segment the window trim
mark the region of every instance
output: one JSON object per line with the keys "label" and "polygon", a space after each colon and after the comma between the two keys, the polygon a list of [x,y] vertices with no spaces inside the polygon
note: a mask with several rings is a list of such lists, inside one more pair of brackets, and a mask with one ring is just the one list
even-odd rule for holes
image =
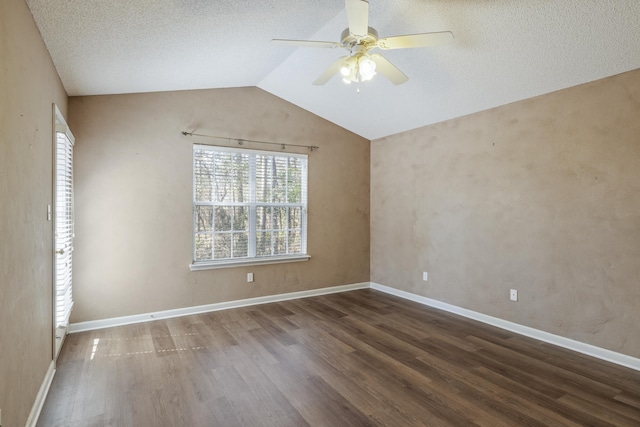
{"label": "window trim", "polygon": [[[301,203],[302,213],[301,224],[302,236],[302,253],[294,254],[232,258],[195,261],[195,240],[196,232],[192,221],[192,260],[189,265],[190,271],[195,271],[246,266],[274,264],[307,261],[311,258],[308,252],[307,242],[308,234],[308,220],[307,216],[308,202],[308,155],[288,152],[281,152],[200,144],[193,144],[192,157],[192,218],[195,218],[195,208],[201,203],[206,205],[210,202],[199,202],[195,200],[195,187],[196,183],[195,168],[195,150],[203,150],[242,153],[254,156],[260,155],[302,158],[306,160],[305,170],[301,180],[304,190],[303,202]],[[271,203],[256,203],[255,198],[255,171],[250,171],[250,177],[251,205],[274,205]],[[255,245],[256,230],[255,225],[255,219],[249,214],[249,236],[250,245]],[[251,167],[255,168],[255,164],[251,163]],[[215,207],[215,202],[210,203]]]}

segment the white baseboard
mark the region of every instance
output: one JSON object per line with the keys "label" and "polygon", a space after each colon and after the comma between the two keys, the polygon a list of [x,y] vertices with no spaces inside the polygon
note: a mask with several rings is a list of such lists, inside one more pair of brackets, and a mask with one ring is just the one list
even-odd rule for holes
{"label": "white baseboard", "polygon": [[242,307],[309,297],[369,288],[370,286],[369,282],[346,285],[281,294],[217,303],[148,313],[105,319],[75,323],[69,324],[69,333],[74,333],[111,327],[151,321],[188,315],[196,314]]}
{"label": "white baseboard", "polygon": [[26,423],[25,427],[35,427],[37,423],[40,414],[45,402],[48,392],[53,380],[55,373],[55,362],[52,360],[47,371],[44,379],[39,390]]}
{"label": "white baseboard", "polygon": [[73,333],[176,317],[282,301],[356,290],[370,288],[475,320],[545,342],[636,370],[640,371],[640,359],[630,356],[536,329],[498,318],[418,295],[372,282],[354,284],[252,298],[162,311],[121,317],[74,323],[69,325],[69,333]]}
{"label": "white baseboard", "polygon": [[545,342],[626,367],[640,371],[640,359],[560,336],[487,315],[439,301],[397,289],[371,282],[370,287],[376,290],[390,294],[425,305],[436,308],[462,316]]}

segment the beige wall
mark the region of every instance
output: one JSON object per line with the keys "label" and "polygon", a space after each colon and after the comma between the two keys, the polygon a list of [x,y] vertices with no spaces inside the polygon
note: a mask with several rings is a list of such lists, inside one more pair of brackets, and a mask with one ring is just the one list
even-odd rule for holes
{"label": "beige wall", "polygon": [[[372,281],[640,358],[638,327],[640,320],[640,69],[610,78],[385,138],[372,142],[371,193],[371,280]],[[509,302],[509,288],[519,290],[519,302]],[[429,271],[429,282],[422,282],[422,271]]]}
{"label": "beige wall", "polygon": [[0,388],[0,406],[3,426],[24,426],[52,358],[52,223],[47,221],[46,214],[47,205],[52,203],[52,131],[52,103],[56,103],[65,115],[67,98],[51,60],[24,0],[1,0],[0,5],[0,277]]}
{"label": "beige wall", "polygon": [[[369,281],[369,142],[310,113],[256,88],[227,89],[69,98],[70,124],[76,138],[75,158],[76,206],[76,249],[74,263],[74,297],[76,302],[72,323],[296,291]],[[257,140],[316,145],[321,148],[309,154],[309,181],[308,250],[312,260],[305,262],[191,272],[188,267],[192,249],[192,144],[207,143],[206,139],[181,136],[182,130],[196,130],[201,133]],[[254,272],[254,283],[246,283],[246,272]]]}

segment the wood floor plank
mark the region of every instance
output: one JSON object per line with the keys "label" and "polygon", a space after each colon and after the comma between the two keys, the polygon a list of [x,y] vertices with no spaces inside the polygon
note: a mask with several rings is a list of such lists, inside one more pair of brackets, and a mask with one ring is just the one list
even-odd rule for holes
{"label": "wood floor plank", "polygon": [[[456,425],[478,425],[475,420],[468,419],[459,408],[445,404],[443,400],[455,398],[442,389],[436,390],[429,386],[430,378],[422,372],[414,371],[417,365],[414,353],[391,335],[383,335],[374,333],[374,328],[354,318],[349,319],[343,319],[337,324],[332,324],[334,332],[339,329],[348,331],[349,336],[358,338],[353,344],[357,351],[349,355],[361,359],[360,365],[369,365],[376,368],[377,376],[389,375],[385,378],[384,387],[392,387],[397,396],[407,395],[403,398],[410,401],[417,397],[428,409],[430,418],[438,417],[447,420],[453,420]],[[394,388],[395,378],[403,378]],[[460,406],[464,406],[465,402],[461,402]],[[446,413],[446,417],[442,417],[442,413]],[[381,359],[386,363],[380,363]]]}
{"label": "wood floor plank", "polygon": [[285,345],[292,345],[298,342],[287,332],[272,321],[264,314],[256,310],[251,312],[250,311],[250,315],[262,329],[266,331],[276,339],[280,342]]}
{"label": "wood floor plank", "polygon": [[536,358],[512,350],[505,345],[499,346],[470,336],[470,340],[483,346],[482,350],[478,352],[479,357],[485,357],[492,360],[505,360],[505,365],[513,369],[517,369],[523,372],[528,372],[545,381],[550,382],[556,379],[560,379],[558,386],[566,390],[579,389],[577,390],[587,389],[591,392],[603,396],[607,396],[611,397],[621,392],[619,388],[611,386],[609,380],[604,377],[599,379],[595,379],[577,374],[571,371]]}
{"label": "wood floor plank", "polygon": [[608,405],[604,406],[594,402],[593,400],[587,400],[575,395],[565,395],[559,399],[559,401],[579,411],[587,413],[603,421],[616,426],[636,426],[640,425],[640,421],[635,414],[629,414],[632,416],[628,416],[619,411],[618,409]]}
{"label": "wood floor plank", "polygon": [[[440,339],[444,338],[440,334],[436,339],[442,344],[446,345],[445,357],[439,357],[425,345],[425,341],[434,342],[434,337],[418,339],[397,329],[386,327],[385,323],[381,321],[375,325],[378,329],[388,332],[390,336],[400,340],[414,350],[413,357],[408,358],[406,365],[416,367],[423,361],[425,369],[416,368],[416,370],[434,380],[438,380],[437,387],[444,389],[453,385],[456,393],[463,394],[465,398],[473,402],[481,408],[477,412],[490,412],[494,418],[490,418],[485,422],[489,425],[498,425],[501,421],[506,425],[520,424],[525,425],[537,425],[542,426],[546,425],[513,408],[503,405],[501,401],[491,400],[484,391],[492,384],[483,384],[479,388],[476,382],[473,387],[467,384],[471,377],[463,375],[474,366],[466,363],[462,365],[453,363],[450,355],[459,352],[473,352],[480,348],[455,337],[446,341]],[[397,342],[393,345],[403,346]],[[451,345],[457,347],[452,349]]]}
{"label": "wood floor plank", "polygon": [[610,424],[583,411],[576,410],[568,405],[564,404],[559,400],[542,393],[532,390],[525,385],[521,383],[500,375],[493,371],[484,367],[480,367],[475,369],[479,375],[486,379],[499,385],[514,395],[519,396],[526,396],[530,406],[543,409],[555,413],[560,417],[578,425],[587,426],[610,426]]}
{"label": "wood floor plank", "polygon": [[491,427],[536,426],[640,426],[640,372],[618,366],[464,318],[372,290],[361,290],[181,317],[68,335],[57,364],[57,371],[39,420],[38,427],[135,426],[292,426],[484,426]]}
{"label": "wood floor plank", "polygon": [[[389,387],[389,382],[381,378],[390,378],[393,374],[386,370],[382,372],[374,367],[364,365],[352,358],[344,357],[348,354],[352,353],[356,350],[350,347],[348,352],[339,352],[332,355],[322,354],[318,356],[308,357],[307,350],[295,346],[291,351],[296,351],[300,359],[304,361],[307,371],[313,372],[321,377],[347,400],[380,425],[423,425],[413,416],[420,414],[415,410],[424,411],[418,401],[412,411],[407,411],[397,405],[393,405],[394,400],[398,400],[397,390],[407,390],[406,384],[398,382],[394,392],[394,387]],[[417,378],[418,381],[428,381],[428,379]],[[381,409],[381,408],[395,408],[391,411]],[[408,401],[404,400],[403,406]],[[428,416],[426,411],[423,415]]]}
{"label": "wood floor plank", "polygon": [[632,406],[637,409],[640,410],[640,396],[631,394],[626,392],[622,392],[614,397],[615,402],[616,401],[621,402],[629,406]]}
{"label": "wood floor plank", "polygon": [[258,341],[251,333],[254,329],[246,330],[238,323],[228,323],[224,326],[237,342],[244,354],[257,364],[274,364],[279,361],[264,347],[260,345]]}
{"label": "wood floor plank", "polygon": [[297,410],[293,407],[287,398],[279,391],[275,385],[264,373],[258,366],[252,364],[249,369],[246,367],[237,371],[245,383],[251,385],[251,394],[255,406],[259,408],[258,412],[261,418],[267,420],[266,424],[278,427],[283,427],[288,426],[295,427],[308,425],[307,423]]}
{"label": "wood floor plank", "polygon": [[[303,364],[298,363],[299,359],[291,346],[276,341],[269,344],[271,352],[278,355],[279,363],[271,365],[264,365],[260,368],[292,405],[310,425],[340,426],[345,425],[371,425],[365,414],[355,407],[313,371],[307,371]],[[258,336],[262,344],[267,344],[268,336]],[[252,332],[257,334],[257,330]]]}

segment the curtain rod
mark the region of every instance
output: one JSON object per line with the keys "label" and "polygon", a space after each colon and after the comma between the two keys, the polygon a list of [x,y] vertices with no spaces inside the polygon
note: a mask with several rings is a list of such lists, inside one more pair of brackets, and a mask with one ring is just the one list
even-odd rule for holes
{"label": "curtain rod", "polygon": [[196,136],[208,138],[227,140],[230,144],[233,140],[234,141],[241,145],[246,142],[251,143],[257,143],[262,144],[275,145],[280,146],[283,150],[287,147],[299,147],[306,148],[312,151],[319,149],[318,146],[284,143],[278,143],[262,141],[245,139],[241,139],[225,137],[216,136],[196,133],[192,132],[183,131],[182,134],[186,136]]}

